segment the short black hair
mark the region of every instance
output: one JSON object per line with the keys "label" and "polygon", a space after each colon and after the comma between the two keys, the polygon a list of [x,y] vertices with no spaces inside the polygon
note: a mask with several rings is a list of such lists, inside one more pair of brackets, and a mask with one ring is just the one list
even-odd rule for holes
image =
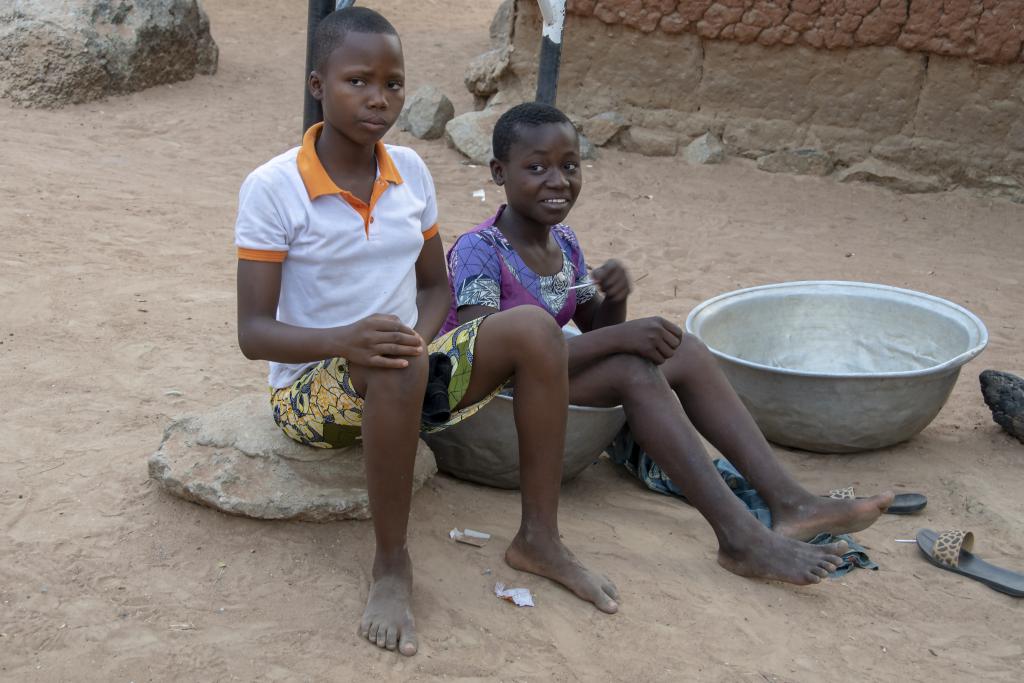
{"label": "short black hair", "polygon": [[537,102],[529,102],[514,106],[503,114],[496,123],[492,135],[492,147],[493,155],[497,160],[507,162],[512,145],[518,142],[521,136],[520,128],[532,128],[547,124],[559,124],[566,123],[572,125],[568,117],[561,111],[553,106]]}
{"label": "short black hair", "polygon": [[322,72],[331,53],[341,45],[346,35],[350,32],[393,35],[398,36],[396,29],[387,19],[377,12],[369,8],[353,6],[333,12],[320,21],[316,29],[313,40],[313,69]]}

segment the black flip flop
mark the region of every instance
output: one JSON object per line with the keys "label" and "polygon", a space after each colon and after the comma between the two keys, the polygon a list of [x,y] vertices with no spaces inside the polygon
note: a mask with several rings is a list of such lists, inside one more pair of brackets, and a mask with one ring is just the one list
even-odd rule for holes
{"label": "black flip flop", "polygon": [[[919,512],[925,508],[927,504],[927,499],[923,494],[917,493],[901,493],[895,495],[893,503],[883,512],[887,514],[901,515],[913,514]],[[836,499],[852,499],[856,498],[852,487],[848,487],[844,489],[834,489],[830,491],[828,497]]]}
{"label": "black flip flop", "polygon": [[916,539],[918,546],[928,561],[940,568],[959,574],[978,581],[997,591],[1016,597],[1024,597],[1024,574],[997,567],[972,554],[974,537],[972,533],[958,530],[947,531],[940,534],[930,529],[922,529],[917,534]]}

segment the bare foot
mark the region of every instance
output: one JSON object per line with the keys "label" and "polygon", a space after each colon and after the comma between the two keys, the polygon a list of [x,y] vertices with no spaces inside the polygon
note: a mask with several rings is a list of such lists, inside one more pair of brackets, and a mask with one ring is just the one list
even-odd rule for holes
{"label": "bare foot", "polygon": [[393,651],[397,649],[402,655],[411,656],[417,652],[418,647],[413,616],[411,610],[412,574],[411,560],[406,552],[403,556],[390,564],[375,560],[373,573],[374,577],[367,603],[359,628],[359,634],[378,646]]}
{"label": "bare foot", "polygon": [[724,544],[719,550],[718,559],[721,566],[740,576],[776,580],[798,585],[816,584],[842,564],[841,555],[849,549],[844,541],[826,545],[812,545],[785,537],[761,526],[727,548]]}
{"label": "bare foot", "polygon": [[521,529],[508,548],[505,555],[506,562],[513,568],[545,577],[561,584],[581,598],[594,604],[598,609],[609,614],[617,612],[618,592],[613,583],[605,577],[596,574],[585,568],[561,542],[556,533],[552,535],[530,534]]}
{"label": "bare foot", "polygon": [[891,491],[870,498],[838,500],[815,496],[809,494],[797,503],[771,510],[773,519],[773,530],[782,535],[799,540],[808,540],[820,533],[827,532],[835,535],[863,530],[873,524],[887,507],[893,503],[894,495]]}

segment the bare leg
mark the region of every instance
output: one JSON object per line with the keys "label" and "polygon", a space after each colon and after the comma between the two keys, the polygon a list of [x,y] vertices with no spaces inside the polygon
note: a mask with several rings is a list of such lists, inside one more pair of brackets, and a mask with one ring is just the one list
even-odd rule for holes
{"label": "bare leg", "polygon": [[714,467],[696,431],[674,397],[666,379],[653,364],[633,355],[614,355],[597,362],[574,374],[570,380],[570,400],[576,404],[606,406],[622,404],[632,431],[638,442],[666,472],[711,525],[719,541],[719,562],[727,569],[739,575],[779,580],[800,585],[817,583],[842,562],[840,556],[846,549],[845,543],[814,546],[775,533],[758,522],[726,485]]}
{"label": "bare leg", "polygon": [[560,490],[568,400],[567,353],[562,332],[549,314],[535,306],[522,306],[491,315],[482,323],[476,343],[472,377],[462,405],[469,405],[481,399],[511,376],[515,377],[514,411],[519,447],[522,516],[519,531],[506,552],[506,560],[511,567],[553,579],[606,613],[617,612],[617,592],[610,580],[585,568],[561,542],[557,522],[558,499]]}
{"label": "bare leg", "polygon": [[362,431],[368,491],[376,541],[376,550],[372,573],[373,579],[364,613],[359,626],[359,633],[379,647],[397,651],[406,656],[415,654],[418,648],[411,602],[413,574],[406,539],[412,491],[412,480],[427,373],[427,357],[412,357],[406,369],[379,369],[355,366],[351,368],[353,384],[365,399]]}
{"label": "bare leg", "polygon": [[748,478],[768,504],[773,516],[773,528],[780,533],[797,539],[809,539],[822,532],[837,534],[858,531],[871,525],[892,502],[893,494],[889,492],[866,499],[835,501],[812,494],[797,483],[781,466],[758,427],[724,375],[714,357],[700,341],[691,335],[686,335],[674,356],[661,366],[661,370],[696,428]]}

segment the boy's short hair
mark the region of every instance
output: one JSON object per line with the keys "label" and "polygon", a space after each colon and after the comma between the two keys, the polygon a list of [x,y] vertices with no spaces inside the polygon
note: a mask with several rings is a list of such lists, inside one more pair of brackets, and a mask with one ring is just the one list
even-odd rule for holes
{"label": "boy's short hair", "polygon": [[353,6],[333,12],[320,21],[315,32],[313,42],[313,67],[318,71],[322,71],[331,53],[341,45],[346,35],[350,32],[393,35],[398,36],[397,31],[391,23],[379,13],[369,8]]}
{"label": "boy's short hair", "polygon": [[500,161],[508,161],[511,146],[520,140],[520,127],[536,127],[542,125],[567,123],[572,125],[567,116],[554,106],[536,102],[528,102],[516,106],[510,109],[499,118],[492,133],[492,150],[495,158]]}

